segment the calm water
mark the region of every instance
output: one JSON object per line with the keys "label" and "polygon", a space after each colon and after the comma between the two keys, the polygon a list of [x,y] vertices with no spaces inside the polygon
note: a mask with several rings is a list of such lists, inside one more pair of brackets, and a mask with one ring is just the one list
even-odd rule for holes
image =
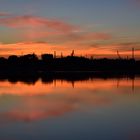
{"label": "calm water", "polygon": [[101,79],[95,79],[84,81],[73,82],[69,82],[58,80],[54,81],[51,83],[42,83],[40,79],[34,84],[27,84],[22,82],[12,83],[5,80],[0,82],[0,140],[57,140],[55,139],[64,140],[140,140],[140,78],[136,78],[134,82],[132,79],[127,79],[109,79],[105,80]]}

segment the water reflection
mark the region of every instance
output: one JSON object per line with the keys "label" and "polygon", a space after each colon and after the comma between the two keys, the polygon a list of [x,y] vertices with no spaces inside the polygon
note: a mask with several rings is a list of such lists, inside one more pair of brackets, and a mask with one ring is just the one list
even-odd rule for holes
{"label": "water reflection", "polygon": [[[71,82],[60,80],[55,80],[49,83],[43,82],[39,80],[32,85],[21,82],[12,83],[6,80],[0,82],[0,92],[1,98],[0,96],[2,110],[0,114],[0,122],[15,121],[32,121],[40,119],[62,115],[67,112],[69,112],[84,108],[86,107],[103,106],[111,104],[115,99],[112,98],[112,96],[117,96],[114,94],[132,94],[134,91],[134,79],[118,78],[120,79],[111,79],[107,80],[99,79],[93,79],[82,81]],[[138,91],[140,88],[140,80],[138,77],[135,81],[135,87]],[[3,104],[7,107],[3,106]]]}
{"label": "water reflection", "polygon": [[[92,90],[98,90],[102,89],[106,90],[106,89],[110,90],[112,89],[116,90],[116,88],[121,89],[122,87],[134,91],[135,89],[136,88],[140,86],[140,78],[133,79],[127,78],[115,78],[105,79],[97,78],[93,78],[93,79],[77,81],[73,81],[57,80],[53,80],[50,82],[45,82],[40,79],[33,84],[29,84],[28,82],[17,81],[19,82],[14,83],[8,80],[2,81],[0,81],[0,94],[6,94],[23,96],[28,95],[42,95],[58,93],[59,94],[63,91],[64,94],[72,94],[69,92],[73,89],[71,88],[74,88],[77,94],[76,88],[77,89],[81,90],[79,89],[87,90],[91,89]],[[70,89],[70,91],[69,90],[67,89]]]}
{"label": "water reflection", "polygon": [[[111,125],[117,125],[117,121],[123,120],[122,126],[123,126],[125,130],[128,126],[136,127],[139,131],[140,126],[138,125],[140,114],[138,110],[140,109],[140,93],[140,80],[139,76],[134,79],[126,77],[112,78],[107,79],[97,78],[91,78],[87,80],[67,81],[65,80],[55,79],[48,83],[40,79],[33,84],[26,83],[22,81],[18,81],[15,83],[11,82],[8,80],[0,81],[0,124],[1,124],[0,128],[5,127],[5,131],[9,133],[9,129],[14,127],[17,132],[18,126],[12,126],[15,125],[20,125],[27,124],[31,123],[34,129],[36,123],[40,123],[39,124],[42,129],[47,125],[44,123],[53,121],[57,123],[51,126],[56,126],[58,122],[62,124],[67,128],[63,123],[67,120],[68,125],[77,126],[78,121],[80,124],[84,123],[79,120],[84,121],[86,126],[82,128],[76,128],[87,133],[88,128],[94,130],[94,126],[99,131],[103,132],[98,123],[101,122],[106,124],[108,122],[109,124],[108,129],[118,129]],[[37,135],[34,133],[43,134],[47,133],[43,131],[35,131],[35,133],[31,131],[31,135]],[[75,123],[69,118],[73,118],[77,120]],[[92,132],[87,134],[92,136]],[[134,119],[136,122],[133,123],[132,119]],[[124,120],[127,116],[127,118],[124,122]],[[4,132],[1,129],[0,132]],[[58,133],[64,133],[63,131]],[[132,134],[131,137],[136,134]],[[65,119],[60,120],[64,117]],[[132,120],[130,121],[127,122],[127,120]],[[74,137],[71,136],[71,138],[76,138]],[[91,126],[92,122],[94,124]],[[65,140],[67,137],[64,137]],[[137,126],[135,123],[137,122]],[[75,135],[77,134],[73,132]],[[26,135],[24,134],[26,139]],[[117,118],[114,117],[117,116]]]}

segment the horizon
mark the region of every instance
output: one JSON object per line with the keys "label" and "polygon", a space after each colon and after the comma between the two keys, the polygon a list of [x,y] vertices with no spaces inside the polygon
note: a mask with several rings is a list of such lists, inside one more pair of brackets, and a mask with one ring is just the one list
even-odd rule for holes
{"label": "horizon", "polygon": [[[54,56],[55,54],[56,58],[61,58],[62,56],[64,57],[71,56],[71,53],[74,51],[74,56],[79,57],[91,58],[96,59],[104,59],[102,58],[111,59],[120,59],[119,57],[120,56],[123,59],[132,59],[134,58],[136,60],[140,60],[140,56],[139,52],[136,51],[136,53],[134,48],[132,48],[132,49],[134,49],[134,53],[132,50],[130,51],[124,52],[120,52],[117,50],[116,51],[113,55],[113,53],[107,54],[99,54],[101,53],[96,54],[86,53],[82,54],[80,51],[80,53],[74,50],[68,51],[67,53],[64,53],[60,51],[56,52],[58,51],[51,52],[53,51],[49,52],[45,51],[47,52],[38,53],[33,51],[34,52],[27,53],[29,52],[24,53],[22,52],[18,54],[10,53],[12,54],[1,54],[0,57],[8,58],[10,56],[15,55],[19,57],[22,56],[30,54],[34,54],[39,58],[41,58],[41,55],[44,54],[50,54]],[[118,57],[118,52],[119,54],[119,55]]]}

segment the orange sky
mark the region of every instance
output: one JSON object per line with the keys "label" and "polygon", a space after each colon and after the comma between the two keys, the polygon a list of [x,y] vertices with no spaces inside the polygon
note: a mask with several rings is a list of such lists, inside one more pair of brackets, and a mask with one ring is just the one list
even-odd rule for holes
{"label": "orange sky", "polygon": [[[120,46],[115,44],[113,45],[102,45],[95,47],[84,45],[79,46],[76,44],[72,43],[68,43],[63,45],[64,44],[59,45],[55,44],[49,44],[45,42],[37,42],[39,43],[31,42],[24,42],[24,43],[6,44],[0,44],[0,55],[3,56],[14,55],[14,54],[18,55],[22,55],[30,53],[34,53],[38,55],[45,53],[49,53],[53,54],[55,50],[58,56],[60,56],[62,52],[64,56],[69,55],[71,54],[72,50],[75,50],[75,55],[84,56],[91,56],[91,55],[95,57],[95,58],[104,57],[113,57],[117,58],[117,48],[121,47]],[[120,51],[120,55],[125,58],[128,56],[129,58],[132,56],[132,52],[130,48],[130,52],[129,50],[124,51]],[[136,50],[135,53],[136,58],[139,58],[140,54],[140,51],[138,50]],[[110,48],[114,48],[115,49],[110,49]]]}
{"label": "orange sky", "polygon": [[[120,28],[108,29],[103,29],[98,27],[101,24],[97,24],[97,28],[96,26],[92,25],[89,29],[88,25],[83,26],[80,24],[78,25],[67,21],[63,19],[55,19],[46,17],[31,15],[27,14],[27,15],[22,14],[20,15],[10,13],[0,12],[0,26],[2,30],[0,34],[0,55],[5,56],[11,55],[13,54],[20,55],[24,54],[35,53],[39,55],[43,53],[52,53],[52,55],[55,50],[59,56],[61,52],[65,55],[69,55],[74,49],[77,55],[92,55],[95,57],[117,57],[117,49],[120,53],[125,59],[127,56],[131,57],[131,52],[132,48],[135,48],[135,53],[136,57],[140,57],[140,48],[139,37],[135,35],[125,34],[127,35],[121,35]],[[124,34],[127,31],[123,31]]]}

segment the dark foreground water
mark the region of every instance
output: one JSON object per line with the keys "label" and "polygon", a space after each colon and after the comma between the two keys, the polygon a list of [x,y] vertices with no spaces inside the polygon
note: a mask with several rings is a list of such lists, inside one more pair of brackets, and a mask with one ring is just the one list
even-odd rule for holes
{"label": "dark foreground water", "polygon": [[85,81],[69,82],[64,81],[60,80],[56,80],[51,83],[42,83],[40,79],[34,84],[29,84],[21,82],[11,83],[6,80],[0,82],[0,140],[140,140],[140,78],[135,78],[135,80],[125,78],[113,79],[109,79],[105,80],[96,78],[97,79],[90,79]]}

